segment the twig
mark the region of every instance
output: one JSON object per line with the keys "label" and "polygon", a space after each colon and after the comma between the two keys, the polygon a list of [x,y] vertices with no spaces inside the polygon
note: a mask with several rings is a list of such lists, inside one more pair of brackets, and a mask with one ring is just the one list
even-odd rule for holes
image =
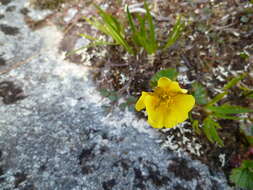
{"label": "twig", "polygon": [[112,67],[125,67],[130,65],[128,64],[107,64],[107,66]]}
{"label": "twig", "polygon": [[22,65],[25,64],[30,61],[35,57],[40,54],[38,53],[40,52],[36,53],[36,54],[29,57],[23,61],[18,62],[13,65],[9,68],[6,69],[2,71],[0,71],[0,75],[5,74],[16,68],[17,68]]}

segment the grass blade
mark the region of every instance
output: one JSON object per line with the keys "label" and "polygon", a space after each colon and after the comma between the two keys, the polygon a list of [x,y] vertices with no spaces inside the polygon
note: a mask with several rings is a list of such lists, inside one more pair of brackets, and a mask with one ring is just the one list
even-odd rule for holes
{"label": "grass blade", "polygon": [[165,49],[171,47],[177,40],[180,36],[185,27],[186,26],[184,21],[181,21],[181,19],[180,15],[177,19],[176,23],[173,27],[172,31],[170,33],[167,41],[164,47],[162,48]]}
{"label": "grass blade", "polygon": [[148,36],[150,41],[149,45],[152,53],[154,53],[157,48],[157,44],[156,40],[155,29],[152,16],[149,9],[147,4],[145,0],[144,5],[144,7],[146,11],[146,16],[149,27],[149,34]]}
{"label": "grass blade", "polygon": [[214,104],[220,100],[226,95],[228,94],[228,92],[224,92],[219,94],[218,94],[205,106],[210,106]]}

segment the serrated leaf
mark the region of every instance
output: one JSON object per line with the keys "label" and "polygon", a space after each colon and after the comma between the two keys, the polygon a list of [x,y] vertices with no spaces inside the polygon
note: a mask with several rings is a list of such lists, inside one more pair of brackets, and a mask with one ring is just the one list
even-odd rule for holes
{"label": "serrated leaf", "polygon": [[232,79],[225,85],[223,89],[226,90],[230,89],[231,88],[237,84],[238,82],[246,77],[246,74],[242,74],[241,76],[237,77],[236,77]]}
{"label": "serrated leaf", "polygon": [[239,168],[237,168],[233,169],[231,174],[230,176],[230,180],[234,183],[239,187],[248,189],[249,190],[253,189],[253,160],[244,160]]}
{"label": "serrated leaf", "polygon": [[207,106],[206,108],[213,112],[220,114],[235,114],[244,113],[253,112],[253,110],[251,109],[239,106],[235,106],[224,104],[226,105],[218,106]]}
{"label": "serrated leaf", "polygon": [[217,129],[215,128],[221,128],[220,125],[211,118],[209,117],[207,117],[203,122],[203,130],[205,134],[209,141],[213,143],[216,142],[219,144],[217,145],[224,146],[222,139],[220,138],[217,132]]}
{"label": "serrated leaf", "polygon": [[156,86],[157,86],[157,84],[158,80],[162,77],[166,77],[172,80],[175,80],[176,79],[178,74],[177,70],[173,68],[168,68],[170,69],[161,70],[156,73],[151,79],[150,81],[150,85],[152,88]]}
{"label": "serrated leaf", "polygon": [[194,96],[197,103],[198,104],[202,105],[207,103],[207,92],[205,88],[199,83],[196,83],[196,82],[192,85],[193,87],[193,96]]}

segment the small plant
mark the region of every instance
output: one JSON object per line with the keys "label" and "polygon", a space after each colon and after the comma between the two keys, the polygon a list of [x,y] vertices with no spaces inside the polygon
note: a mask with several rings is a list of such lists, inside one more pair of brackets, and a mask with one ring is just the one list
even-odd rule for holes
{"label": "small plant", "polygon": [[108,13],[107,13],[100,8],[99,6],[95,5],[94,5],[98,11],[98,13],[100,16],[102,20],[101,21],[97,19],[94,16],[92,19],[85,17],[83,17],[89,24],[93,26],[101,32],[107,35],[108,36],[112,37],[115,42],[115,43],[106,42],[99,40],[98,40],[95,38],[86,34],[82,34],[80,35],[92,41],[94,46],[99,45],[119,45],[123,46],[128,53],[132,54],[134,53],[132,48],[128,43],[126,39],[126,36],[123,24],[120,23],[115,17]]}
{"label": "small plant", "polygon": [[144,7],[146,11],[146,13],[144,16],[138,15],[140,14],[137,15],[138,25],[135,23],[132,15],[130,12],[128,6],[127,9],[127,13],[128,19],[130,26],[132,34],[131,33],[131,38],[134,43],[136,47],[134,48],[140,48],[140,47],[144,48],[148,55],[149,54],[154,54],[157,50],[158,46],[156,38],[155,27],[153,21],[152,14],[151,16],[150,11],[146,3],[144,3]]}
{"label": "small plant", "polygon": [[171,69],[166,69],[168,70],[158,72],[151,80],[152,84],[157,84],[157,86],[153,88],[153,92],[142,92],[141,96],[138,100],[135,106],[136,110],[140,111],[145,108],[147,112],[148,116],[148,122],[152,127],[156,128],[160,128],[164,127],[167,128],[171,128],[184,121],[188,118],[188,112],[193,108],[195,104],[195,100],[193,96],[187,94],[187,90],[180,88],[178,82],[172,80],[164,76],[171,76],[173,79],[175,76],[175,70]]}
{"label": "small plant", "polygon": [[[203,120],[202,124],[203,126],[202,128],[204,133],[208,139],[211,143],[217,142],[219,146],[223,146],[224,145],[222,140],[219,136],[217,130],[223,128],[219,125],[218,120],[220,119],[239,120],[244,119],[236,115],[238,114],[252,112],[253,112],[253,110],[248,108],[243,107],[234,105],[230,105],[228,102],[220,105],[216,104],[221,100],[228,94],[229,94],[229,89],[236,85],[236,84],[246,76],[244,73],[243,75],[234,78],[227,83],[223,88],[223,92],[222,92],[218,94],[212,99],[208,101],[207,97],[207,93],[205,89],[201,84],[197,83],[193,84],[193,94],[195,98],[198,105],[198,107],[206,116]],[[191,121],[194,129],[198,134],[202,131],[199,128],[199,120],[193,119],[191,116]]]}
{"label": "small plant", "polygon": [[240,167],[233,169],[231,174],[230,176],[230,180],[238,186],[238,187],[243,188],[250,190],[252,190],[253,188],[253,160],[245,160],[241,163]]}
{"label": "small plant", "polygon": [[[127,19],[126,25],[122,24],[125,22],[120,22],[117,18],[101,9],[98,5],[94,5],[96,8],[101,19],[84,17],[85,20],[91,25],[107,36],[111,37],[114,42],[109,42],[98,40],[90,35],[84,34],[80,35],[92,41],[91,46],[104,45],[119,45],[123,47],[129,54],[135,55],[139,53],[142,48],[146,51],[148,55],[154,55],[158,50],[162,50],[168,48],[174,44],[177,40],[185,27],[185,22],[183,22],[179,16],[174,26],[167,39],[166,43],[161,45],[157,38],[156,29],[150,10],[146,2],[144,2],[145,14],[143,15],[137,13],[134,15],[129,11],[128,6],[126,15]],[[130,29],[130,34],[126,32],[129,27]]]}
{"label": "small plant", "polygon": [[185,27],[185,23],[181,21],[181,17],[178,17],[178,18],[168,38],[166,43],[164,45],[160,45],[156,35],[155,27],[152,16],[149,9],[147,4],[144,1],[144,6],[146,13],[144,16],[137,14],[136,19],[139,22],[135,22],[135,21],[127,6],[127,14],[132,34],[131,33],[131,38],[135,44],[136,48],[144,48],[148,55],[149,54],[155,54],[158,49],[164,49],[168,48],[174,44],[179,37],[181,33]]}

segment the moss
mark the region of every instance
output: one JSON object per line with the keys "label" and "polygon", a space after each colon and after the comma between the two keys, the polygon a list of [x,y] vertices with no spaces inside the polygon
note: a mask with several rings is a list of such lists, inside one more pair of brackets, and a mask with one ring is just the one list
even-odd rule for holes
{"label": "moss", "polygon": [[72,1],[75,1],[73,0],[30,0],[31,4],[36,8],[41,9],[49,9],[54,10],[52,9],[57,9],[61,6],[60,5],[66,2],[68,2],[68,3]]}

